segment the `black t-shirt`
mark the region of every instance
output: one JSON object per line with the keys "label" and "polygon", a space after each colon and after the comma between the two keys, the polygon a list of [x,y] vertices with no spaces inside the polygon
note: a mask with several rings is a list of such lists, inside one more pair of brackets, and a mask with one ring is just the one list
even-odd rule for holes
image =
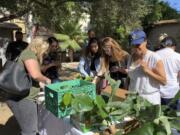
{"label": "black t-shirt", "polygon": [[[58,53],[56,52],[52,52],[54,53],[49,53],[48,55],[43,58],[43,65],[47,65],[52,63],[56,61],[58,61]],[[49,68],[48,68],[44,74],[46,76],[51,79],[55,79],[59,77],[58,71],[58,67],[54,66]]]}
{"label": "black t-shirt", "polygon": [[21,41],[14,41],[16,42],[12,42],[8,45],[6,53],[6,58],[9,60],[14,60],[20,55],[23,50],[27,48],[28,44],[27,42]]}
{"label": "black t-shirt", "polygon": [[[127,74],[126,74],[119,72],[110,72],[111,77],[116,80],[120,80],[119,79],[127,77]],[[118,66],[119,68],[119,66],[118,62],[110,62],[109,65],[109,69],[110,69],[114,66]]]}
{"label": "black t-shirt", "polygon": [[92,57],[90,68],[91,71],[96,71],[95,64],[95,58],[96,60],[95,56],[93,59]]}
{"label": "black t-shirt", "polygon": [[[111,79],[112,78],[115,80],[121,80],[121,84],[120,84],[119,88],[124,88],[125,87],[125,83],[123,79],[124,78],[128,77],[126,76],[128,75],[120,72],[110,72]],[[117,62],[110,62],[109,65],[109,69],[110,69],[114,66],[118,66],[119,68],[119,63]]]}

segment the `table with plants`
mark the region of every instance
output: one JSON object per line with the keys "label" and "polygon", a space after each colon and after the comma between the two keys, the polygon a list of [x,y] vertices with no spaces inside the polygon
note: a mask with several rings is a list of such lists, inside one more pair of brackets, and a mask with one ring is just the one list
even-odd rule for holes
{"label": "table with plants", "polygon": [[[119,89],[120,81],[116,81],[112,79],[108,76],[106,76],[106,80],[110,83],[111,92],[106,92],[109,94],[96,95],[95,89],[95,85],[90,82],[78,79],[64,82],[60,83],[52,84],[46,87],[45,92],[45,99],[46,109],[53,113],[55,118],[60,121],[66,121],[67,118],[70,126],[63,129],[73,130],[72,129],[77,131],[76,134],[71,131],[69,133],[67,132],[67,135],[76,135],[81,134],[85,134],[94,135],[92,134],[113,135],[175,135],[174,131],[175,132],[180,131],[180,110],[175,109],[169,106],[174,104],[177,99],[180,99],[180,93],[178,93],[171,103],[167,106],[157,105],[153,105],[146,100],[141,97],[136,93],[127,92],[127,96],[125,100],[114,100],[114,97]],[[62,135],[65,135],[66,133],[62,133]],[[57,135],[61,135],[59,132]]]}

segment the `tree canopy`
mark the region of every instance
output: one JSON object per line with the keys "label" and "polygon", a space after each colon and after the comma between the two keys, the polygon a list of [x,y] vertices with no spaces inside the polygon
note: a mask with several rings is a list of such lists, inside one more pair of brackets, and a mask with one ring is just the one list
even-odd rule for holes
{"label": "tree canopy", "polygon": [[110,36],[120,40],[122,43],[127,44],[127,36],[130,31],[135,28],[140,27],[147,28],[153,23],[160,20],[167,19],[176,19],[180,17],[179,13],[174,9],[169,6],[168,3],[158,0],[98,0],[0,0],[0,14],[3,16],[0,18],[0,22],[6,21],[15,18],[20,17],[27,13],[32,12],[35,21],[47,27],[53,31],[53,32],[67,34],[67,35],[71,34],[71,30],[67,28],[68,25],[72,26],[77,24],[79,20],[82,16],[82,13],[86,13],[90,15],[90,27],[93,28],[100,37],[106,36]]}

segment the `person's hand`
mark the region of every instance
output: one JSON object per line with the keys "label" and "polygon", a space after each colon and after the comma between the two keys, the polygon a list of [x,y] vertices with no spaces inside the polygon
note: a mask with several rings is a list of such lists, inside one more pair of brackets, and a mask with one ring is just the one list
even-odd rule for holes
{"label": "person's hand", "polygon": [[53,67],[58,65],[54,62],[50,64],[50,67]]}
{"label": "person's hand", "polygon": [[142,69],[144,72],[145,73],[147,73],[149,70],[148,63],[143,61],[142,61],[140,65],[141,65]]}
{"label": "person's hand", "polygon": [[127,74],[128,73],[128,69],[123,68],[119,68],[119,70],[118,71],[124,74]]}
{"label": "person's hand", "polygon": [[51,84],[51,81],[48,77],[46,80],[46,84]]}
{"label": "person's hand", "polygon": [[97,84],[97,83],[99,79],[99,77],[97,76],[95,76],[92,81],[92,83]]}
{"label": "person's hand", "polygon": [[46,84],[42,82],[39,82],[40,89],[41,87],[43,90]]}
{"label": "person's hand", "polygon": [[59,61],[55,61],[57,62],[53,62],[53,65],[57,67],[59,67],[61,65]]}
{"label": "person's hand", "polygon": [[119,67],[118,66],[115,66],[111,67],[110,71],[113,72],[118,72],[119,71]]}
{"label": "person's hand", "polygon": [[39,82],[39,84],[40,88],[44,89],[45,85],[50,84],[51,84],[51,80],[47,78],[45,82]]}

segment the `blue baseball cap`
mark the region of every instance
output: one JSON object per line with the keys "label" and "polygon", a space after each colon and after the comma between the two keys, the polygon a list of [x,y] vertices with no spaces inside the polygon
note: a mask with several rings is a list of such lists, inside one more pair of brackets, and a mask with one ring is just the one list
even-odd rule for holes
{"label": "blue baseball cap", "polygon": [[135,29],[137,30],[132,31],[130,35],[131,39],[130,40],[131,45],[139,45],[145,41],[146,37],[146,35],[144,31],[139,29]]}

